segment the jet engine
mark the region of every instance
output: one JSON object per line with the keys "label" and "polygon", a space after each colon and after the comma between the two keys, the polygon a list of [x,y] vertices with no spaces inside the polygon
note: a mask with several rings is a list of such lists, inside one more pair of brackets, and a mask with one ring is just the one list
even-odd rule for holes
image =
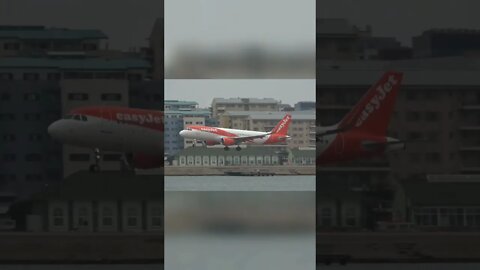
{"label": "jet engine", "polygon": [[221,143],[226,146],[234,145],[235,144],[235,140],[232,138],[227,137],[223,137],[221,140]]}

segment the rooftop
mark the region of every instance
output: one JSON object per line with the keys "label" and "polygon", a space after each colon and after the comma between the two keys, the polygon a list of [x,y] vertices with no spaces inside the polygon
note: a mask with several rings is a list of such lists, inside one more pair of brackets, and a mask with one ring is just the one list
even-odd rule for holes
{"label": "rooftop", "polygon": [[194,101],[188,101],[172,100],[165,100],[164,103],[166,105],[198,105],[198,103]]}
{"label": "rooftop", "polygon": [[316,24],[316,33],[319,34],[323,34],[346,35],[353,35],[358,34],[359,30],[348,22],[348,20],[341,18],[327,18],[329,19],[323,18],[325,19],[317,19]]}
{"label": "rooftop", "polygon": [[273,104],[278,104],[281,102],[271,98],[261,98],[263,99],[257,98],[243,98],[237,97],[239,98],[227,98],[229,99],[223,98],[214,98],[212,102],[220,103],[239,104],[237,103],[243,104],[247,103],[252,104],[270,104],[275,103]]}
{"label": "rooftop", "polygon": [[184,110],[165,110],[165,112],[164,113],[168,115],[169,114],[174,114],[191,115],[199,115],[204,116],[209,115],[212,113],[208,110],[192,110],[188,111]]}
{"label": "rooftop", "polygon": [[[280,120],[284,117],[287,112],[275,112],[255,111],[231,111],[224,114],[232,116],[244,116],[249,117],[256,120]],[[307,110],[303,111],[294,111],[288,112],[292,115],[292,120],[315,120],[316,116],[315,110]]]}
{"label": "rooftop", "polygon": [[108,38],[102,31],[93,29],[77,29],[55,28],[46,28],[43,26],[0,26],[0,39],[9,39],[38,40],[71,40],[94,39],[106,39]]}
{"label": "rooftop", "polygon": [[410,86],[444,86],[448,87],[455,86],[475,86],[480,85],[480,76],[477,75],[480,70],[480,58],[454,57],[440,57],[436,58],[414,59],[392,61],[370,60],[360,61],[338,60],[334,61],[330,60],[317,61],[317,77],[316,84],[320,86],[370,86],[380,78],[383,73],[389,70],[394,70],[404,72],[404,79],[401,85]]}
{"label": "rooftop", "polygon": [[21,58],[23,57],[5,57],[0,59],[0,68],[52,68],[66,70],[72,69],[89,70],[114,70],[137,69],[146,69],[150,67],[150,64],[145,60],[138,58],[118,58],[114,59],[98,58],[68,59],[41,58],[29,57]]}

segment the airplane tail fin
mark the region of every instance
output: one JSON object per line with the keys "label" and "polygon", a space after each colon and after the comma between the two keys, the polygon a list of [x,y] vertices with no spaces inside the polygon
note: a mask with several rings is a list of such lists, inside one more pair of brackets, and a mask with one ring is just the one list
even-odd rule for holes
{"label": "airplane tail fin", "polygon": [[287,135],[288,129],[292,118],[290,114],[286,114],[282,120],[278,122],[276,126],[272,129],[271,133],[274,134]]}
{"label": "airplane tail fin", "polygon": [[352,109],[342,120],[339,125],[339,129],[348,129],[353,128],[365,130],[367,132],[382,136],[385,136],[392,113],[394,109],[395,102],[401,82],[404,74],[400,72],[389,71],[384,74],[368,91]]}

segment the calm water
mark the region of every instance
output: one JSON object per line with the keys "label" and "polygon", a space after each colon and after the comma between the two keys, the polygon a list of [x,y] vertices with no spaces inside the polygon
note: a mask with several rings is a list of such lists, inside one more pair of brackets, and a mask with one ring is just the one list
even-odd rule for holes
{"label": "calm water", "polygon": [[287,270],[298,269],[304,270],[315,269],[315,239],[308,234],[267,235],[204,235],[175,235],[166,237],[165,264],[165,269],[174,270],[196,270],[200,269],[217,270],[236,270],[259,269]]}
{"label": "calm water", "polygon": [[455,264],[449,263],[443,264],[427,263],[425,264],[348,264],[344,266],[340,265],[319,265],[317,269],[340,270],[338,269],[347,270],[381,270],[379,269],[386,270],[473,270],[480,269],[480,263],[475,263]]}
{"label": "calm water", "polygon": [[310,176],[165,176],[165,191],[315,191],[315,176]]}

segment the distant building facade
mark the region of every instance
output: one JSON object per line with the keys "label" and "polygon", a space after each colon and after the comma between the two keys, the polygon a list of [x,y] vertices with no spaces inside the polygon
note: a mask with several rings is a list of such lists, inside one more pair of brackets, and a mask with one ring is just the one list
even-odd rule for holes
{"label": "distant building facade", "polygon": [[398,213],[397,219],[406,222],[411,223],[416,229],[432,231],[457,230],[461,231],[470,230],[478,230],[480,227],[480,201],[475,191],[480,187],[480,177],[476,176],[460,175],[430,175],[423,179],[405,180],[395,194],[396,209]]}
{"label": "distant building facade", "polygon": [[91,52],[105,49],[105,42],[108,38],[101,30],[79,29],[53,28],[47,28],[44,26],[0,26],[0,57],[22,57],[36,55],[45,55],[51,52]]}
{"label": "distant building facade", "polygon": [[411,48],[403,46],[395,38],[389,37],[376,37],[372,36],[372,30],[370,26],[366,26],[364,30],[351,24],[348,20],[339,18],[318,18],[316,22],[316,53],[317,61],[330,60],[357,60],[380,59],[390,60],[401,59],[407,59],[412,57],[412,52]]}
{"label": "distant building facade", "polygon": [[301,102],[297,102],[294,106],[294,110],[297,111],[314,110],[315,110],[316,106],[316,102],[314,101],[299,101]]}
{"label": "distant building facade", "polygon": [[[271,131],[280,120],[285,116],[286,112],[276,112],[248,111],[240,112],[230,111],[223,114],[220,120],[220,125],[225,128],[242,129],[260,131]],[[292,121],[290,125],[288,134],[293,138],[287,142],[288,148],[315,146],[315,113],[314,109],[309,111],[293,111],[289,113],[292,115]]]}
{"label": "distant building facade", "polygon": [[44,232],[67,232],[72,231],[95,232],[144,232],[163,231],[163,181],[158,181],[158,176],[152,175],[135,175],[123,172],[102,172],[98,173],[78,172],[68,177],[60,184],[52,186],[40,193],[33,195],[30,212],[27,216],[25,227],[27,231]]}
{"label": "distant building facade", "polygon": [[263,166],[286,165],[311,166],[315,166],[315,149],[298,149],[282,150],[278,147],[264,147],[249,146],[243,147],[241,151],[236,151],[232,150],[226,151],[221,147],[203,147],[187,148],[178,153],[172,165],[179,166],[196,167],[194,166],[211,167],[238,166]]}
{"label": "distant building facade", "polygon": [[272,98],[265,98],[261,99],[257,98],[214,98],[212,102],[212,117],[218,119],[226,112],[243,111],[279,111],[280,106],[280,102]]}
{"label": "distant building facade", "polygon": [[423,32],[421,35],[413,37],[412,40],[414,55],[417,58],[446,57],[453,56],[463,56],[472,53],[478,55],[480,52],[480,30],[468,29],[431,29]]}
{"label": "distant building facade", "polygon": [[179,136],[179,132],[184,129],[186,125],[203,125],[214,126],[218,124],[216,120],[212,119],[210,110],[202,109],[198,109],[198,103],[190,101],[166,100],[165,103],[164,138],[165,154],[170,156],[174,155],[183,149],[192,145],[193,145],[193,140],[189,139],[185,139]]}

